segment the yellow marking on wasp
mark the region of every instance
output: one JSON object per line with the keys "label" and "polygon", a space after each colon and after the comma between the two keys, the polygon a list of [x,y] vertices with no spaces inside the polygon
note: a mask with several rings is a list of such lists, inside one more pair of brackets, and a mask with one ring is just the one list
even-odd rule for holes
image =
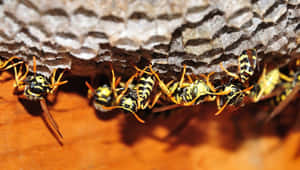
{"label": "yellow marking on wasp", "polygon": [[33,96],[41,96],[41,94],[36,93],[32,92],[29,90],[27,90],[28,93]]}
{"label": "yellow marking on wasp", "polygon": [[284,95],[281,96],[281,101],[285,100],[286,98],[286,96]]}
{"label": "yellow marking on wasp", "polygon": [[245,59],[246,58],[248,58],[248,55],[242,55],[238,58],[239,60],[240,61],[241,61]]}
{"label": "yellow marking on wasp", "polygon": [[123,101],[123,103],[121,104],[125,105],[126,105],[126,104],[131,106],[136,103],[135,101],[129,98],[124,98]]}
{"label": "yellow marking on wasp", "polygon": [[246,62],[240,64],[240,68],[241,68],[245,66],[251,67],[250,63]]}

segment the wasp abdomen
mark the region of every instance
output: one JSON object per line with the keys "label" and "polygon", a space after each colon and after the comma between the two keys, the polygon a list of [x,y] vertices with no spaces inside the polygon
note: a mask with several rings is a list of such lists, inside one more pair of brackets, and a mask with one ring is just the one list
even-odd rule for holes
{"label": "wasp abdomen", "polygon": [[122,98],[120,102],[120,106],[122,106],[125,111],[127,111],[136,112],[138,108],[137,107],[137,97],[133,90],[129,90],[131,91],[123,97]]}
{"label": "wasp abdomen", "polygon": [[140,98],[142,103],[147,101],[146,100],[150,97],[150,96],[154,86],[155,82],[155,78],[152,76],[142,76],[138,84],[137,83],[138,94],[139,98]]}
{"label": "wasp abdomen", "polygon": [[238,58],[240,70],[240,77],[242,82],[248,81],[249,77],[253,75],[256,67],[256,62],[257,58],[256,57],[256,51],[254,50],[247,50],[243,51],[241,56]]}

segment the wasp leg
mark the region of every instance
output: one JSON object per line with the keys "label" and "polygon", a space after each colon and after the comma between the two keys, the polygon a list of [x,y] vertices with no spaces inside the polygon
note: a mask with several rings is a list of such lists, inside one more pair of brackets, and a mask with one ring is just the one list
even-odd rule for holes
{"label": "wasp leg", "polygon": [[116,85],[115,81],[116,81],[114,70],[112,65],[110,62],[110,66],[112,74],[112,81],[111,85],[112,91],[114,95],[114,98],[117,98]]}
{"label": "wasp leg", "polygon": [[251,90],[254,86],[253,85],[245,89],[241,92],[239,93],[244,93],[249,94]]}
{"label": "wasp leg", "polygon": [[190,75],[187,75],[187,77],[189,81],[189,83],[193,83],[193,81]]}
{"label": "wasp leg", "polygon": [[54,69],[51,79],[52,82],[51,85],[52,90],[50,92],[51,94],[55,92],[55,91],[58,87],[59,86],[67,83],[69,81],[60,81],[63,75],[66,70],[65,70],[61,73],[56,81],[55,82],[56,70],[58,69]]}
{"label": "wasp leg", "polygon": [[[130,77],[126,83],[125,86],[124,90],[120,93],[121,94],[117,96],[116,99],[116,104],[119,104],[120,101],[123,96],[124,96],[128,89],[130,84],[131,84],[134,79],[135,78],[136,78],[138,74],[136,73]],[[113,90],[115,91],[115,86]]]}
{"label": "wasp leg", "polygon": [[206,83],[208,86],[213,92],[214,93],[210,93],[210,92],[207,94],[218,95],[226,95],[230,93],[232,91],[230,90],[229,90],[221,92],[215,92],[217,91],[213,85],[210,81],[210,76],[214,74],[216,72],[212,72],[207,75],[209,76],[203,75],[205,74],[200,74],[200,76],[204,78],[206,82]]}
{"label": "wasp leg", "polygon": [[86,81],[85,83],[89,90],[88,93],[88,98],[90,99],[94,96],[95,92],[95,89]]}
{"label": "wasp leg", "polygon": [[186,73],[186,65],[184,64],[183,72],[182,73],[181,78],[179,82],[179,87],[182,88],[183,87],[184,77]]}
{"label": "wasp leg", "polygon": [[156,78],[159,83],[159,85],[161,89],[163,92],[164,93],[170,98],[172,94],[169,90],[167,86],[159,77],[157,73],[153,71],[152,66],[153,65],[149,65],[149,68],[152,73]]}
{"label": "wasp leg", "polygon": [[20,64],[24,63],[25,62],[21,61],[19,62],[18,62],[8,66],[9,67],[3,68],[3,70],[7,70]]}
{"label": "wasp leg", "polygon": [[119,87],[117,86],[120,84],[121,80],[121,76],[117,78],[115,82],[115,87]]}
{"label": "wasp leg", "polygon": [[59,129],[57,124],[52,116],[48,110],[47,107],[46,103],[44,99],[40,100],[40,102],[41,106],[43,110],[43,112],[42,117],[46,124],[49,129],[57,140],[58,140],[59,144],[63,145],[62,138],[63,140],[63,137]]}
{"label": "wasp leg", "polygon": [[131,110],[121,106],[113,106],[105,107],[107,106],[102,106],[103,109],[108,110],[119,109],[117,108],[122,109],[123,109],[132,113],[135,118],[141,123],[145,123],[145,121],[140,118],[135,112]]}
{"label": "wasp leg", "polygon": [[[219,109],[218,112],[215,113],[215,116],[219,115],[226,107],[229,103],[230,101],[231,100],[227,100],[226,103],[222,106],[223,107]],[[220,106],[219,105],[220,103],[218,105],[218,109]]]}
{"label": "wasp leg", "polygon": [[37,57],[33,56],[33,72],[35,76],[36,74],[36,58]]}
{"label": "wasp leg", "polygon": [[[168,110],[182,106],[183,105],[177,104],[174,105],[166,106],[161,107],[157,109],[154,109],[153,112],[160,112]],[[158,101],[158,100],[162,94],[162,92],[158,92],[160,93],[156,94],[152,103],[150,107],[149,105],[149,107],[151,110],[154,106]],[[171,81],[167,83],[167,87],[168,87],[172,84],[174,80],[171,80]]]}
{"label": "wasp leg", "polygon": [[150,98],[146,104],[150,110],[151,109],[152,109],[158,101],[160,97],[162,94],[160,91],[158,94],[156,94],[150,106],[147,105],[150,103]]}
{"label": "wasp leg", "polygon": [[[261,88],[259,92],[256,96],[255,94],[254,101],[255,103],[259,101],[261,97],[264,92],[264,88],[262,88],[262,90]],[[266,67],[265,65],[261,76],[259,80],[257,81],[259,82],[263,81],[263,85],[265,86],[265,79],[266,71]]]}
{"label": "wasp leg", "polygon": [[[1,64],[0,69],[3,69],[6,70],[9,69],[9,68],[5,68],[8,65],[9,62],[11,62],[13,59],[19,59],[19,57],[15,56],[9,58],[8,60],[4,61],[4,63]],[[19,62],[18,62],[19,63]],[[23,63],[23,62],[22,63]],[[11,67],[10,68],[11,68]]]}
{"label": "wasp leg", "polygon": [[228,75],[235,78],[235,79],[239,79],[239,76],[237,74],[229,72],[226,68],[225,69],[223,65],[221,61],[220,65],[221,69]]}
{"label": "wasp leg", "polygon": [[42,99],[41,101],[40,99],[40,103],[43,110],[45,114],[44,114],[47,119],[48,119],[51,125],[52,126],[53,126],[57,133],[57,135],[58,133],[60,137],[63,138],[63,136],[59,130],[59,128],[56,122],[50,113],[47,107],[45,99]]}
{"label": "wasp leg", "polygon": [[149,69],[149,66],[147,66],[142,70],[140,69],[136,66],[133,67],[136,69],[139,73],[140,71],[139,76],[140,76],[144,73],[149,74],[147,75],[152,75],[152,73],[147,71],[146,71],[148,67]]}
{"label": "wasp leg", "polygon": [[25,72],[22,76],[22,68],[23,70],[22,64],[19,69],[19,73],[16,68],[15,66],[14,69],[15,81],[14,88],[17,88],[19,90],[22,85],[23,87],[23,82],[24,84],[23,80],[25,80],[29,71],[28,68],[27,64],[26,66],[25,64],[25,67],[26,71]]}
{"label": "wasp leg", "polygon": [[[151,105],[147,107],[150,109],[152,109],[158,101],[159,99],[162,94],[161,90],[160,92],[155,95]],[[175,81],[173,80],[172,80],[168,82],[166,86],[167,86],[167,88]]]}
{"label": "wasp leg", "polygon": [[280,74],[280,78],[288,82],[292,82],[294,79],[285,75],[281,73]]}
{"label": "wasp leg", "polygon": [[116,88],[119,83],[120,83],[121,77],[120,77],[116,80],[114,69],[113,68],[111,63],[110,66],[112,74],[112,81],[111,86],[114,97],[116,100],[116,104],[118,104],[120,99],[121,99],[121,98],[127,91],[129,85],[137,75],[138,74],[134,74],[133,77],[132,75],[125,85],[125,88],[118,97]]}
{"label": "wasp leg", "polygon": [[206,82],[206,83],[210,89],[214,92],[216,92],[216,90],[212,83],[210,81],[210,76],[211,76],[216,72],[212,72],[207,75],[209,76],[203,75],[205,74],[200,74],[200,76],[204,78]]}
{"label": "wasp leg", "polygon": [[[156,78],[159,83],[159,85],[161,89],[163,92],[164,93],[165,93],[170,100],[175,103],[178,104],[178,100],[177,102],[176,100],[172,95],[178,87],[179,85],[180,84],[176,83],[176,86],[170,91],[168,87],[159,77],[157,73],[152,70],[152,66],[150,64],[149,67],[151,71]],[[186,86],[186,84],[182,84],[185,86]],[[172,83],[173,81],[173,80],[171,81]],[[172,84],[170,82],[168,83]]]}

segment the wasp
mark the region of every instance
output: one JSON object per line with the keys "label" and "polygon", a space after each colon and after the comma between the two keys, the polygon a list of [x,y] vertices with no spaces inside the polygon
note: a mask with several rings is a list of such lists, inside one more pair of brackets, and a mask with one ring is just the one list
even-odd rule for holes
{"label": "wasp", "polygon": [[244,50],[238,59],[238,74],[237,74],[230,72],[225,68],[224,68],[222,63],[220,63],[220,65],[221,69],[229,75],[243,83],[243,84],[249,81],[249,78],[253,76],[257,67],[257,54],[255,49],[247,49],[249,50]]}
{"label": "wasp", "polygon": [[210,76],[214,74],[214,72],[211,73],[207,76],[206,76],[202,74],[201,76],[205,78],[206,82],[200,79],[193,81],[191,77],[188,75],[189,82],[185,82],[186,66],[187,65],[184,65],[180,81],[176,82],[172,80],[166,84],[161,80],[156,72],[152,69],[151,65],[150,64],[150,69],[151,71],[155,76],[159,83],[159,85],[162,91],[175,105],[168,106],[164,107],[154,110],[156,112],[164,111],[167,110],[181,106],[190,106],[202,103],[203,102],[209,101],[213,101],[214,100],[216,95],[224,95],[228,93],[229,92],[213,92],[212,89],[213,87],[209,80]]}
{"label": "wasp", "polygon": [[275,109],[272,111],[268,119],[266,120],[268,121],[272,118],[279,114],[282,110],[283,109],[296,97],[300,89],[300,70],[296,72],[295,72],[293,77],[290,81],[289,83],[288,81],[284,91],[282,91],[280,95],[276,96],[272,101],[273,104],[276,105]]}
{"label": "wasp", "polygon": [[[152,92],[155,85],[155,76],[148,70],[150,66],[145,67],[143,70],[140,69],[135,66],[136,71],[137,71],[135,75],[134,76],[135,78],[138,77],[138,80],[136,85],[132,85],[129,87],[130,84],[126,83],[129,84],[126,86],[125,84],[125,88],[128,87],[126,94],[122,96],[119,104],[122,109],[128,112],[134,113],[135,116],[138,110],[145,110],[146,108],[150,109],[154,107],[159,98],[160,94],[156,94],[151,104],[150,103],[151,99],[150,97]],[[144,123],[144,121],[138,117],[135,117],[140,121],[138,122]]]}
{"label": "wasp", "polygon": [[59,86],[67,83],[67,81],[61,81],[63,75],[65,71],[65,70],[58,76],[57,80],[55,80],[56,76],[56,69],[54,69],[50,79],[49,79],[43,75],[36,72],[36,59],[34,55],[33,60],[33,75],[28,75],[29,72],[28,65],[25,64],[25,70],[26,70],[24,74],[22,72],[22,64],[20,67],[18,72],[15,66],[14,68],[15,76],[15,81],[16,81],[14,85],[16,93],[17,92],[23,92],[23,95],[20,95],[19,98],[23,98],[36,101],[39,101],[44,114],[43,115],[49,126],[55,130],[56,134],[58,134],[62,139],[63,137],[58,126],[54,119],[48,110],[46,102],[48,94],[53,94],[58,87]]}
{"label": "wasp", "polygon": [[259,82],[255,84],[253,89],[252,90],[252,95],[254,99],[253,100],[254,102],[258,102],[263,96],[263,99],[273,97],[271,94],[278,84],[282,83],[282,80],[289,81],[289,82],[292,81],[291,78],[290,78],[284,74],[282,74],[278,68],[273,69],[267,73],[266,72],[266,66],[265,66],[261,75],[258,81]]}
{"label": "wasp", "polygon": [[117,79],[116,79],[113,67],[111,65],[112,79],[110,87],[108,85],[104,85],[97,88],[96,90],[92,88],[92,87],[87,81],[86,84],[89,89],[89,96],[93,101],[95,108],[100,111],[104,111],[104,112],[119,108],[124,110],[133,114],[134,116],[139,122],[144,123],[144,119],[143,121],[136,113],[138,109],[138,97],[136,92],[131,85],[133,81],[138,75],[138,73],[136,73],[129,78],[125,84],[124,87],[118,87],[119,84],[121,84],[121,76]]}
{"label": "wasp", "polygon": [[150,66],[152,69],[152,66],[150,65],[141,70],[135,66],[135,68],[139,74],[138,73],[139,78],[137,83],[135,87],[133,88],[136,90],[137,96],[137,109],[140,110],[145,110],[146,108],[150,109],[154,107],[154,106],[157,102],[161,94],[156,94],[153,100],[151,105],[149,105],[150,103],[150,97],[156,82],[155,76],[151,71]]}
{"label": "wasp", "polygon": [[[219,114],[224,110],[227,105],[233,105],[235,106],[242,102],[242,101],[246,95],[249,95],[251,90],[254,86],[249,80],[255,73],[255,71],[257,67],[257,54],[255,49],[247,49],[249,50],[244,50],[238,59],[238,74],[233,73],[228,71],[226,68],[224,68],[222,63],[220,63],[220,66],[223,71],[228,75],[232,77],[230,80],[229,84],[225,84],[220,88],[226,91],[229,91],[228,94],[217,98],[218,111],[215,115]],[[234,83],[233,83],[232,78],[239,81]]]}
{"label": "wasp", "polygon": [[250,94],[250,92],[253,87],[253,86],[246,88],[244,86],[241,82],[237,82],[231,81],[229,83],[221,85],[222,86],[217,87],[218,90],[221,90],[228,93],[226,95],[218,96],[217,96],[216,100],[218,108],[218,112],[215,113],[215,115],[219,115],[228,105],[235,106],[236,106],[240,105],[243,101],[244,97],[249,94]]}

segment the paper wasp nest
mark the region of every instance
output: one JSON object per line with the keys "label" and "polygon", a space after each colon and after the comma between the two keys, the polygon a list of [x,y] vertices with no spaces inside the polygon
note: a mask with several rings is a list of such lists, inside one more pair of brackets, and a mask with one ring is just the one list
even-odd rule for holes
{"label": "paper wasp nest", "polygon": [[140,64],[146,61],[154,64],[154,68],[162,73],[174,73],[179,72],[185,63],[195,74],[213,71],[220,71],[218,64],[221,60],[231,65],[236,63],[236,58],[244,49],[255,48],[263,59],[275,53],[286,57],[293,53],[299,53],[300,29],[300,0],[179,0],[175,1],[163,0],[58,0],[0,0],[0,55],[6,57],[17,55],[21,57],[26,61],[30,60],[34,54],[38,57],[40,70],[47,72],[55,67],[64,68],[70,68],[73,75],[90,75],[104,71],[102,63],[106,61],[112,61],[115,68],[121,72],[127,68],[132,68],[132,64]]}

